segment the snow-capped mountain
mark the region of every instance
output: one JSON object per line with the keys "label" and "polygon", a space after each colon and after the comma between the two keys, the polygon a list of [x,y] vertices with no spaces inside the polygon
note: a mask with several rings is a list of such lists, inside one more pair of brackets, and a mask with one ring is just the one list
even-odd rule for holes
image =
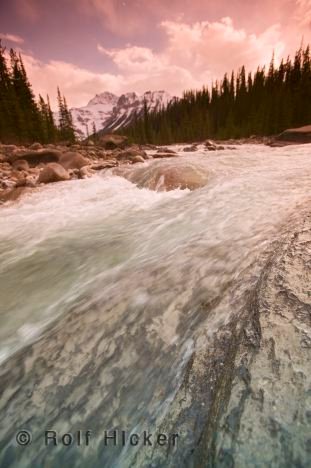
{"label": "snow-capped mountain", "polygon": [[118,101],[118,97],[112,93],[106,92],[102,92],[104,93],[98,94],[92,99],[91,99],[87,105],[79,108],[72,108],[70,109],[72,116],[74,125],[77,132],[78,136],[82,138],[86,137],[89,133],[93,133],[93,126],[95,123],[96,130],[102,129],[104,122],[110,117],[112,110]]}
{"label": "snow-capped mountain", "polygon": [[138,115],[143,111],[145,101],[149,110],[158,109],[166,105],[173,99],[170,95],[164,91],[148,91],[140,96],[134,92],[124,94],[119,97],[109,92],[105,92],[98,94],[84,107],[70,109],[72,114],[74,125],[78,135],[82,138],[87,137],[87,135],[93,133],[93,127],[95,123],[96,131],[102,130],[109,132],[115,131],[122,126],[127,125],[133,120],[135,114]]}

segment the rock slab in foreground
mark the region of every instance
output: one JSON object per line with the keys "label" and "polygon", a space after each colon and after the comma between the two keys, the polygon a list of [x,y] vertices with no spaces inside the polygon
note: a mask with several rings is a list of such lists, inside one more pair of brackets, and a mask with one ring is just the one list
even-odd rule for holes
{"label": "rock slab in foreground", "polygon": [[145,466],[229,468],[270,467],[310,467],[311,381],[310,369],[311,355],[311,296],[310,292],[311,276],[311,215],[305,210],[303,220],[296,218],[285,236],[277,243],[276,248],[269,258],[255,287],[248,292],[245,307],[234,319],[215,334],[212,342],[196,351],[189,360],[184,379],[158,430],[164,432],[178,432],[183,441],[177,452],[172,446],[165,452],[155,448],[145,448],[136,454],[132,461],[134,466]]}

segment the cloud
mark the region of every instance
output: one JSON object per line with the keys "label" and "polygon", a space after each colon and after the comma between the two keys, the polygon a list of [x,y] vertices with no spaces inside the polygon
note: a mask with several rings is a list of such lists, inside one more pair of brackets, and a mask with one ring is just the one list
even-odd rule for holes
{"label": "cloud", "polygon": [[120,93],[123,85],[124,87],[124,77],[120,75],[116,75],[105,73],[95,73],[66,62],[52,60],[47,63],[41,61],[30,55],[23,54],[23,59],[30,82],[32,83],[33,89],[36,95],[40,94],[45,97],[48,93],[54,110],[57,106],[56,96],[57,86],[59,86],[63,94],[65,95],[70,106],[83,106],[93,97],[95,93],[106,90],[116,93]]}
{"label": "cloud", "polygon": [[177,21],[163,21],[160,26],[166,38],[166,44],[160,52],[147,47],[129,45],[119,48],[106,48],[99,44],[96,51],[110,58],[117,69],[117,73],[95,73],[70,63],[52,60],[47,63],[38,60],[30,55],[24,55],[26,68],[36,93],[49,94],[54,105],[57,85],[61,88],[71,106],[82,106],[97,93],[104,91],[110,91],[118,94],[130,91],[142,93],[148,90],[164,89],[173,95],[181,95],[184,89],[198,88],[205,84],[210,84],[211,80],[222,78],[223,74],[244,64],[248,70],[255,70],[258,65],[269,62],[274,50],[276,60],[282,55],[285,46],[280,37],[280,29],[278,25],[272,25],[259,34],[251,34],[240,28],[236,28],[230,17],[225,17],[218,21],[212,22],[208,21],[189,23]]}
{"label": "cloud", "polygon": [[279,25],[272,25],[259,35],[247,33],[244,29],[236,29],[231,18],[225,17],[216,22],[197,22],[193,24],[179,23],[167,21],[161,23],[169,39],[166,53],[174,63],[191,70],[197,76],[201,74],[205,75],[207,71],[215,78],[244,64],[248,68],[253,70],[260,64],[264,64],[271,59],[273,49],[277,59],[283,52],[285,45],[280,39],[280,30]]}
{"label": "cloud", "polygon": [[24,43],[24,39],[21,37],[17,35],[6,33],[0,33],[0,39],[3,39],[13,43],[20,44]]}
{"label": "cloud", "polygon": [[223,74],[244,65],[252,71],[256,69],[258,65],[269,62],[274,51],[276,61],[280,58],[284,50],[285,45],[280,39],[280,29],[278,25],[271,26],[258,35],[248,33],[243,29],[236,29],[230,17],[225,17],[215,23],[206,21],[189,24],[183,22],[165,21],[160,24],[167,38],[166,47],[160,52],[155,52],[149,48],[132,46],[116,49],[107,49],[98,45],[98,51],[110,57],[125,78],[129,89],[144,91],[152,86],[157,89],[161,87],[174,94],[180,95],[184,89],[198,87],[210,83],[212,79],[222,78]]}
{"label": "cloud", "polygon": [[294,18],[297,22],[299,26],[310,28],[311,26],[311,0],[296,0],[295,4],[296,8],[295,9]]}

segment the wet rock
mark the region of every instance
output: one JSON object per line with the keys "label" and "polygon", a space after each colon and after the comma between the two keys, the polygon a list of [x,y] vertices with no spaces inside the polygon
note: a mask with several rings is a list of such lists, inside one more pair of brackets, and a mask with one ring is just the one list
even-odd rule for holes
{"label": "wet rock", "polygon": [[197,149],[197,145],[194,145],[190,146],[183,148],[183,151],[186,152],[192,152],[197,151],[198,147]]}
{"label": "wet rock", "polygon": [[[309,413],[310,387],[310,362],[311,356],[310,335],[311,331],[310,322],[311,299],[310,290],[310,269],[311,217],[307,208],[287,224],[286,232],[273,247],[258,281],[246,294],[244,308],[234,316],[208,342],[208,348],[197,349],[189,360],[183,381],[158,430],[170,433],[178,432],[185,442],[178,450],[164,456],[173,461],[165,466],[247,467],[252,466],[304,467],[309,465],[310,456],[309,441],[310,418]],[[163,466],[164,458],[160,451],[145,448],[132,459],[134,467],[142,461],[149,466]]]}
{"label": "wet rock", "polygon": [[169,191],[177,189],[185,189],[194,190],[206,185],[209,176],[188,164],[180,164],[176,167],[170,164],[166,165],[155,165],[144,168],[130,169],[116,169],[114,173],[122,176],[134,183],[140,188],[147,188],[151,190],[162,191]]}
{"label": "wet rock", "polygon": [[106,149],[111,149],[120,148],[124,149],[126,146],[128,141],[127,137],[115,134],[107,134],[99,137],[98,141],[98,145],[103,147]]}
{"label": "wet rock", "polygon": [[17,160],[22,158],[22,159],[27,161],[30,166],[35,166],[41,163],[47,163],[58,162],[60,158],[62,153],[58,150],[46,149],[35,151],[19,151],[11,155],[9,159],[12,164]]}
{"label": "wet rock", "polygon": [[6,179],[1,181],[1,188],[6,190],[7,189],[13,189],[16,185],[16,180]]}
{"label": "wet rock", "polygon": [[29,149],[34,150],[39,150],[43,148],[42,144],[38,142],[36,142],[34,143],[29,146]]}
{"label": "wet rock", "polygon": [[24,160],[17,160],[13,162],[12,166],[15,170],[22,171],[20,170],[28,171],[29,169],[29,165],[27,161],[23,159]]}
{"label": "wet rock", "polygon": [[64,167],[57,163],[50,163],[39,173],[38,183],[42,183],[46,184],[60,181],[64,181],[69,180],[70,177],[68,172],[67,171]]}
{"label": "wet rock", "polygon": [[[128,149],[117,153],[116,159],[119,160],[128,160],[133,162],[135,158],[139,157],[145,160],[147,155],[146,155],[145,151],[138,148],[130,148]],[[137,161],[140,162],[140,160]]]}
{"label": "wet rock", "polygon": [[270,142],[270,146],[284,146],[290,144],[300,144],[311,143],[311,125],[307,125],[299,128],[287,129],[277,136],[273,138]]}
{"label": "wet rock", "polygon": [[205,147],[208,147],[206,148],[210,147],[212,148],[216,146],[214,142],[210,140],[206,140],[204,143]]}
{"label": "wet rock", "polygon": [[108,168],[114,167],[117,166],[117,161],[115,160],[107,160],[105,161],[93,164],[89,167],[94,170],[102,170]]}
{"label": "wet rock", "polygon": [[155,159],[170,158],[174,157],[178,157],[178,154],[177,153],[173,153],[169,152],[170,153],[165,153],[159,152],[161,153],[156,152],[158,153],[153,154],[153,158]]}
{"label": "wet rock", "polygon": [[144,163],[145,161],[145,160],[142,156],[138,155],[135,156],[131,159],[132,163]]}
{"label": "wet rock", "polygon": [[145,145],[141,145],[141,148],[145,150],[156,150],[158,149],[156,145],[150,144],[143,144]]}
{"label": "wet rock", "polygon": [[164,147],[159,149],[158,148],[157,153],[161,153],[162,155],[162,153],[171,154],[177,154],[176,151],[173,150],[166,147]]}
{"label": "wet rock", "polygon": [[94,171],[91,167],[87,166],[83,166],[79,171],[79,178],[83,179],[92,177]]}
{"label": "wet rock", "polygon": [[79,153],[77,152],[66,152],[62,154],[61,154],[59,158],[59,164],[61,165],[66,169],[80,169],[85,166],[89,165],[89,160],[87,159]]}
{"label": "wet rock", "polygon": [[6,155],[2,154],[0,154],[0,163],[3,163],[7,161],[8,159]]}
{"label": "wet rock", "polygon": [[16,188],[10,189],[2,192],[2,194],[0,191],[0,203],[4,203],[17,200],[23,195],[28,192],[29,192],[29,188],[25,187],[18,187]]}

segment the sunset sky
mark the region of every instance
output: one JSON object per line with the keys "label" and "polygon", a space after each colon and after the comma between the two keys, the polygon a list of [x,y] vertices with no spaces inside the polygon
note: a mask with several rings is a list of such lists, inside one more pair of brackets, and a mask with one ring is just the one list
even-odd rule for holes
{"label": "sunset sky", "polygon": [[0,0],[0,36],[7,47],[15,47],[22,52],[30,80],[36,93],[49,94],[54,105],[57,84],[66,96],[70,106],[82,106],[97,93],[109,91],[119,94],[130,91],[140,92],[164,89],[173,95],[180,95],[184,89],[199,87],[244,64],[252,71],[260,64],[269,63],[274,49],[276,60],[293,52],[303,40],[304,44],[311,42],[311,0],[82,0]]}

